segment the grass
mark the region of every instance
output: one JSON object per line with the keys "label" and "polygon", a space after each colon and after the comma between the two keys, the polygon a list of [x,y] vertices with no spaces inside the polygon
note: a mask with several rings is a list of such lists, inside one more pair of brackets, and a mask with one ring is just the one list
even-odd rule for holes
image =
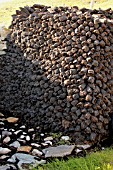
{"label": "grass", "polygon": [[[11,23],[12,18],[11,15],[16,13],[15,12],[15,11],[20,8],[18,7],[22,7],[27,6],[25,5],[32,6],[34,4],[38,3],[39,4],[43,4],[49,6],[73,6],[75,5],[79,7],[79,8],[83,8],[84,7],[89,8],[90,6],[90,0],[10,0],[12,1],[0,4],[0,25],[5,25],[7,28]],[[100,8],[105,9],[109,8],[113,8],[113,0],[95,0],[96,2],[94,6],[94,8],[98,9]]]}
{"label": "grass", "polygon": [[56,160],[51,162],[52,163],[48,163],[42,166],[37,166],[39,167],[32,169],[35,170],[113,170],[113,149],[109,148],[110,149],[107,149],[103,151],[90,154],[83,158],[84,157],[78,158],[71,158],[67,161],[61,160],[63,161],[59,161],[57,158]]}

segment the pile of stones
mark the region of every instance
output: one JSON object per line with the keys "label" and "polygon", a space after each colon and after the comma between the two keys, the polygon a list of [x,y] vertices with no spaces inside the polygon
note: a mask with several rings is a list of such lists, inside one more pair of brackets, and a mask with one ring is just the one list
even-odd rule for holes
{"label": "pile of stones", "polygon": [[0,77],[2,85],[0,89],[0,109],[11,113],[15,116],[19,117],[21,121],[35,127],[39,126],[43,132],[63,132],[64,134],[72,136],[76,144],[90,143],[94,143],[103,139],[109,134],[109,123],[111,115],[113,112],[113,12],[111,9],[105,10],[93,10],[83,9],[79,10],[77,6],[71,7],[57,7],[53,8],[36,4],[31,7],[27,6],[16,11],[16,13],[13,17],[12,23],[10,27],[11,31],[6,38],[7,44],[7,49],[5,49],[5,54],[1,55],[0,60],[0,68],[1,70]]}
{"label": "pile of stones", "polygon": [[45,164],[49,160],[53,158],[62,158],[69,155],[77,156],[79,153],[83,153],[84,151],[91,148],[91,145],[76,145],[72,142],[70,137],[68,136],[62,136],[60,132],[59,133],[59,134],[48,134],[44,133],[40,133],[40,127],[30,128],[26,125],[23,125],[19,118],[15,117],[7,117],[0,113],[0,170],[15,170],[19,169],[20,170],[29,169],[37,166],[40,164]]}

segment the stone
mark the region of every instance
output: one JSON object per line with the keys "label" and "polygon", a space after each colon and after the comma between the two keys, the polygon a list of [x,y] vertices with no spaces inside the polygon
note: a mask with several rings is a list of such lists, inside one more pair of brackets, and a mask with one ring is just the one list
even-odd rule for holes
{"label": "stone", "polygon": [[20,162],[22,159],[25,163],[29,162],[33,162],[35,157],[29,154],[19,153],[14,153],[16,154],[12,155],[12,157],[8,159],[8,163],[9,162],[15,163],[17,158]]}
{"label": "stone", "polygon": [[27,126],[24,125],[20,126],[20,129],[25,129],[26,127]]}
{"label": "stone", "polygon": [[8,129],[10,130],[8,131],[15,132],[15,130],[13,129]]}
{"label": "stone", "polygon": [[8,162],[15,163],[17,159],[19,161],[18,164],[17,163],[19,169],[23,169],[22,167],[22,163],[23,164],[35,165],[35,166],[39,164],[46,163],[46,161],[45,160],[41,160],[41,161],[36,160],[36,158],[39,159],[35,156],[33,156],[29,154],[19,153],[17,153],[13,155],[12,156],[9,160],[8,158]]}
{"label": "stone", "polygon": [[26,144],[26,140],[20,139],[18,137],[17,141],[22,142],[20,143]]}
{"label": "stone", "polygon": [[25,137],[26,136],[22,135],[21,134],[20,139],[24,139]]}
{"label": "stone", "polygon": [[69,136],[62,136],[61,139],[67,141],[69,141],[70,140]]}
{"label": "stone", "polygon": [[52,136],[44,138],[44,141],[49,141],[53,140],[53,137]]}
{"label": "stone", "polygon": [[13,170],[17,170],[17,168],[12,164],[8,164],[0,166],[0,170],[11,170],[9,169]]}
{"label": "stone", "polygon": [[40,136],[43,137],[46,135],[42,133],[41,132]]}
{"label": "stone", "polygon": [[34,128],[30,128],[32,129],[28,129],[28,132],[34,132]]}
{"label": "stone", "polygon": [[0,160],[3,160],[10,157],[7,155],[2,155],[1,157],[0,155]]}
{"label": "stone", "polygon": [[[37,168],[37,166],[41,164],[45,164],[46,162],[46,160],[41,160],[39,161],[35,162],[37,163],[30,163],[32,164],[28,163],[25,163],[21,161],[17,164],[17,166],[22,168],[22,170],[29,170],[27,169],[31,170],[30,166],[31,164],[32,168]],[[20,168],[19,167],[19,169],[20,169]]]}
{"label": "stone", "polygon": [[23,135],[26,135],[28,133],[24,132],[23,131]]}
{"label": "stone", "polygon": [[26,137],[26,141],[30,141],[30,136],[27,135]]}
{"label": "stone", "polygon": [[12,135],[12,132],[10,132],[4,129],[4,131],[2,131],[2,137],[8,136]]}
{"label": "stone", "polygon": [[33,146],[38,148],[42,145],[40,145],[36,143],[31,143],[31,146]]}
{"label": "stone", "polygon": [[0,117],[4,117],[4,113],[3,115],[0,111]]}
{"label": "stone", "polygon": [[75,153],[78,153],[83,152],[81,151],[83,150],[79,149],[74,150],[77,152]]}
{"label": "stone", "polygon": [[8,135],[5,139],[4,137],[3,143],[6,144],[10,142],[11,139]]}
{"label": "stone", "polygon": [[45,141],[45,144],[48,144],[52,146],[52,141]]}
{"label": "stone", "polygon": [[37,149],[33,149],[32,154],[38,156],[42,156],[40,155],[44,154]]}
{"label": "stone", "polygon": [[32,147],[30,146],[19,146],[21,147],[17,148],[17,151],[20,152],[25,152],[29,153],[31,151]]}
{"label": "stone", "polygon": [[15,135],[20,134],[18,133],[22,132],[22,130],[18,130],[14,132]]}
{"label": "stone", "polygon": [[74,149],[75,147],[75,145],[59,145],[61,146],[53,147],[49,147],[45,149],[44,149],[41,151],[45,154],[45,158],[54,157],[63,157],[67,155],[70,155]]}
{"label": "stone", "polygon": [[3,126],[4,124],[4,122],[0,122],[0,125]]}
{"label": "stone", "polygon": [[45,147],[49,145],[46,143],[41,143],[41,145]]}
{"label": "stone", "polygon": [[14,146],[12,147],[19,148],[21,146],[19,142],[18,141],[14,141],[14,142],[9,145],[10,146]]}
{"label": "stone", "polygon": [[13,117],[8,117],[6,120],[10,123],[18,123],[16,122],[20,119],[19,118]]}
{"label": "stone", "polygon": [[41,128],[38,126],[35,128],[38,130]]}
{"label": "stone", "polygon": [[19,125],[17,123],[13,125],[16,127]]}
{"label": "stone", "polygon": [[10,149],[6,148],[0,147],[0,153],[1,155],[10,153],[12,151]]}
{"label": "stone", "polygon": [[76,145],[77,148],[89,149],[91,146],[92,145],[87,145],[89,144],[85,145]]}
{"label": "stone", "polygon": [[35,139],[36,135],[37,134],[33,134],[32,137],[33,141]]}

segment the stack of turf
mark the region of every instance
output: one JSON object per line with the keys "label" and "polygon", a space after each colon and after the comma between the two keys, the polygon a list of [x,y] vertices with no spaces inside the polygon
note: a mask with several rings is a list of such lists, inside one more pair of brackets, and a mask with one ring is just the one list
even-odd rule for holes
{"label": "stack of turf", "polygon": [[82,9],[80,10],[76,7],[57,7],[53,8],[36,4],[31,7],[25,7],[18,11],[16,13],[13,17],[12,25],[10,26],[11,32],[7,39],[7,54],[0,58],[1,62],[1,76],[2,83],[0,101],[0,108],[22,118],[22,121],[35,126],[39,126],[43,132],[61,132],[72,136],[75,143],[94,143],[108,136],[109,130],[109,123],[111,115],[113,111],[113,11],[109,9],[105,11],[101,10],[94,10]]}

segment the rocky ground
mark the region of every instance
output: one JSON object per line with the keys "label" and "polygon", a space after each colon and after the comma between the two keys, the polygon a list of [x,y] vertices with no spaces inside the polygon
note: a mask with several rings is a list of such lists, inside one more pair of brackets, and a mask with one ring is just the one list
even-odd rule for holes
{"label": "rocky ground", "polygon": [[[74,144],[70,144],[71,142],[69,136],[62,136],[61,133],[48,135],[49,134],[40,133],[39,127],[28,128],[26,125],[22,125],[22,124],[19,120],[19,118],[13,117],[5,117],[1,112],[0,115],[0,164],[1,164],[0,168],[1,170],[12,169],[21,169],[26,165],[31,165],[36,166],[40,164],[46,163],[48,158],[55,157],[63,157],[67,155],[70,155],[74,150],[75,152],[75,146]],[[90,145],[85,145],[83,146],[79,146],[85,149],[86,149],[90,147]],[[78,153],[83,150],[81,150],[76,148],[76,153]]]}
{"label": "rocky ground", "polygon": [[62,157],[67,158],[68,155],[75,156],[86,153],[86,151],[90,151],[93,147],[90,145],[75,145],[73,141],[71,140],[69,136],[62,136],[62,134],[61,133],[57,134],[48,134],[42,133],[40,132],[40,128],[38,127],[29,128],[27,125],[23,125],[19,120],[19,118],[15,117],[5,117],[4,114],[0,113],[0,170],[9,170],[26,169],[30,169],[29,165],[36,166],[39,164],[43,164],[47,162],[49,160],[55,157],[59,157],[58,158]]}

